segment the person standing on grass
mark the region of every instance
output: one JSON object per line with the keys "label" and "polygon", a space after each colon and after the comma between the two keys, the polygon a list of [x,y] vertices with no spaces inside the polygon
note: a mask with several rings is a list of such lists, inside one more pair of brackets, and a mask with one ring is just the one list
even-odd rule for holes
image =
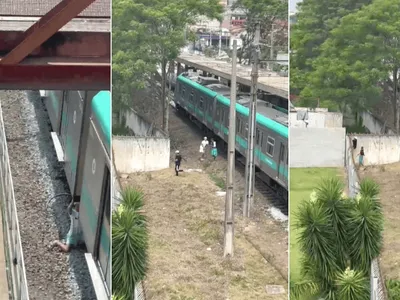
{"label": "person standing on grass", "polygon": [[79,223],[79,203],[71,203],[68,207],[68,214],[69,212],[71,222],[69,231],[66,237],[65,241],[61,241],[57,240],[53,241],[50,245],[52,249],[54,246],[58,246],[59,249],[63,252],[68,253],[74,247],[78,246],[78,244],[81,240],[82,239],[80,226]]}
{"label": "person standing on grass", "polygon": [[204,137],[204,138],[201,143],[200,146],[199,151],[201,155],[201,160],[204,160],[205,155],[205,151],[206,147],[210,144],[209,143],[207,139],[207,137]]}
{"label": "person standing on grass", "polygon": [[364,158],[365,156],[364,149],[362,146],[359,153],[357,156],[359,156],[359,164],[360,168],[362,165],[364,168]]}
{"label": "person standing on grass", "polygon": [[182,157],[179,150],[176,150],[175,153],[175,172],[177,177],[179,174],[181,161],[182,159]]}
{"label": "person standing on grass", "polygon": [[216,146],[216,142],[212,137],[211,142],[211,155],[213,158],[215,160],[218,154],[218,151]]}

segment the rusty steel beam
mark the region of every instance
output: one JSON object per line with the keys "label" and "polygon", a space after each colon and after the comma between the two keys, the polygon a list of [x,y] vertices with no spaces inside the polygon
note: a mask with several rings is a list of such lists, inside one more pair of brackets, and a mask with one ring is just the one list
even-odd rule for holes
{"label": "rusty steel beam", "polygon": [[[59,31],[64,26],[96,0],[64,0],[48,13],[50,16],[45,15],[27,30],[28,33],[22,41],[9,53],[0,61],[0,65],[14,65],[19,63],[37,48]],[[44,19],[44,21],[40,20]]]}
{"label": "rusty steel beam", "polygon": [[0,65],[0,89],[21,90],[34,90],[38,89],[51,90],[110,90],[111,84],[111,69],[109,64],[100,60],[83,61],[82,59],[74,61],[70,60],[63,60],[56,58],[43,58],[37,59],[29,58],[17,65]]}

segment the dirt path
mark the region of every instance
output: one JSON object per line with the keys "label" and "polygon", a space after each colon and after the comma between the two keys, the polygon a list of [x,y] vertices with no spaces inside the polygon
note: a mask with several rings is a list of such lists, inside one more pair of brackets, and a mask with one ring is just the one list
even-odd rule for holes
{"label": "dirt path", "polygon": [[[235,250],[234,257],[229,261],[223,260],[223,238],[224,198],[215,194],[219,190],[209,175],[202,173],[181,173],[179,177],[175,176],[172,168],[162,171],[138,174],[132,174],[126,179],[121,179],[122,186],[131,185],[141,187],[146,196],[145,205],[145,212],[149,219],[150,241],[150,267],[146,284],[148,291],[149,298],[153,300],[192,299],[200,300],[221,299],[239,300],[254,299],[287,299],[287,292],[275,295],[266,293],[266,285],[274,285],[287,286],[287,282],[273,264],[266,260],[246,237],[245,230],[251,238],[259,230],[275,226],[271,220],[250,224],[246,227],[240,218],[236,218],[235,239]],[[285,249],[285,241],[277,232],[264,231],[265,240],[269,240],[269,244],[282,243],[280,248]],[[276,251],[265,247],[262,251]]]}
{"label": "dirt path", "polygon": [[383,251],[381,255],[381,266],[384,277],[392,279],[400,279],[400,221],[399,217],[400,213],[400,193],[399,189],[400,177],[400,163],[393,164],[374,167],[369,167],[365,170],[360,171],[361,178],[369,177],[379,184],[381,188],[380,196],[383,208],[385,218],[384,241]]}
{"label": "dirt path", "polygon": [[[252,222],[246,229],[246,236],[269,260],[287,280],[288,268],[288,221],[281,222],[274,219],[269,212],[273,206],[271,201],[262,192],[256,190]],[[200,162],[199,147],[200,143],[204,136],[200,129],[189,120],[177,114],[171,108],[170,115],[171,160],[171,164],[176,149],[180,150],[186,161],[183,161],[183,169],[187,169],[191,168],[204,170],[216,185],[225,191],[225,182],[227,166],[226,158],[221,155],[217,157],[217,161],[213,161],[208,152],[204,162]],[[235,174],[235,207],[236,219],[242,215],[242,208],[245,180],[243,174],[239,171],[237,166]],[[219,154],[224,154],[220,147]],[[220,142],[217,146],[222,146]]]}

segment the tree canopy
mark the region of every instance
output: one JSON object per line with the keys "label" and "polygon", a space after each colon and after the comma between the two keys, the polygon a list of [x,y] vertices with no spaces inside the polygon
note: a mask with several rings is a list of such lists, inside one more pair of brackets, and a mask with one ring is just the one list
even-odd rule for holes
{"label": "tree canopy", "polygon": [[[261,43],[265,45],[261,49],[261,59],[274,59],[270,57],[271,37],[274,22],[278,21],[287,21],[288,17],[287,13],[288,9],[288,2],[280,0],[262,0],[258,1],[252,0],[237,0],[232,7],[232,10],[239,9],[245,12],[246,18],[245,31],[246,35],[242,35],[243,45],[242,49],[238,53],[239,60],[244,59],[249,59],[251,56],[251,45],[253,41],[256,28],[256,21],[260,22],[260,33]],[[274,43],[273,47],[277,50],[282,50],[287,51],[288,42],[287,33],[287,26],[280,26],[279,30],[274,33]]]}
{"label": "tree canopy", "polygon": [[290,79],[291,93],[298,94],[307,86],[308,79],[307,77],[313,70],[313,62],[320,54],[320,47],[330,35],[331,30],[337,27],[340,23],[341,18],[353,12],[358,10],[365,5],[371,4],[372,0],[305,0],[299,4],[299,10],[297,16],[297,23],[291,26],[290,33],[290,47],[291,51],[290,70]]}
{"label": "tree canopy", "polygon": [[356,112],[368,108],[382,98],[382,92],[385,85],[389,87],[394,112],[397,112],[397,102],[398,76],[400,65],[400,3],[387,0],[377,0],[362,9],[343,18],[339,26],[331,31],[330,36],[320,47],[321,54],[312,64],[314,70],[308,77],[309,86],[301,92],[314,97],[332,100],[342,107],[348,105]]}
{"label": "tree canopy", "polygon": [[211,19],[221,19],[222,9],[218,0],[115,0],[112,2],[113,8],[113,22],[112,26],[113,44],[113,102],[117,109],[127,105],[131,106],[132,90],[140,90],[155,84],[154,78],[159,81],[161,76],[166,72],[166,62],[175,59],[179,54],[180,50],[185,44],[185,26],[195,23],[198,16],[205,16]]}

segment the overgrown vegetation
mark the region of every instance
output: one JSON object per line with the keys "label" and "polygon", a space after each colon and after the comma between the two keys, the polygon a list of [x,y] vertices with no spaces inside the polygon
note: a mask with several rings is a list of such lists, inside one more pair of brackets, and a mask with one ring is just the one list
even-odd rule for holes
{"label": "overgrown vegetation", "polygon": [[295,224],[299,231],[298,241],[302,254],[300,266],[301,280],[290,283],[291,299],[313,299],[318,296],[330,300],[338,299],[343,300],[369,300],[369,276],[371,261],[379,255],[382,247],[383,215],[380,201],[378,197],[379,191],[379,186],[371,180],[367,179],[361,183],[359,194],[354,198],[350,198],[343,194],[343,183],[337,178],[323,180],[311,195],[309,199],[301,203],[296,214],[297,224]]}
{"label": "overgrown vegetation", "polygon": [[355,115],[356,119],[359,112],[381,106],[385,102],[395,117],[392,125],[399,129],[398,105],[397,101],[398,95],[400,60],[400,25],[398,21],[400,17],[400,3],[396,1],[384,0],[341,1],[337,0],[310,0],[300,3],[297,18],[297,23],[291,27],[291,61],[290,82],[292,94],[300,95],[300,101],[299,106],[316,106],[318,102],[321,107],[336,106],[342,112],[350,110]]}
{"label": "overgrown vegetation", "polygon": [[388,300],[395,300],[400,299],[400,281],[398,280],[394,280],[390,279],[386,281],[386,286],[388,294]]}
{"label": "overgrown vegetation", "polygon": [[131,187],[128,187],[121,192],[121,202],[118,208],[113,212],[112,219],[112,278],[113,300],[131,300],[134,294],[134,289],[137,284],[145,278],[147,269],[148,261],[147,249],[148,247],[148,233],[146,219],[142,212],[144,196],[142,191]]}

